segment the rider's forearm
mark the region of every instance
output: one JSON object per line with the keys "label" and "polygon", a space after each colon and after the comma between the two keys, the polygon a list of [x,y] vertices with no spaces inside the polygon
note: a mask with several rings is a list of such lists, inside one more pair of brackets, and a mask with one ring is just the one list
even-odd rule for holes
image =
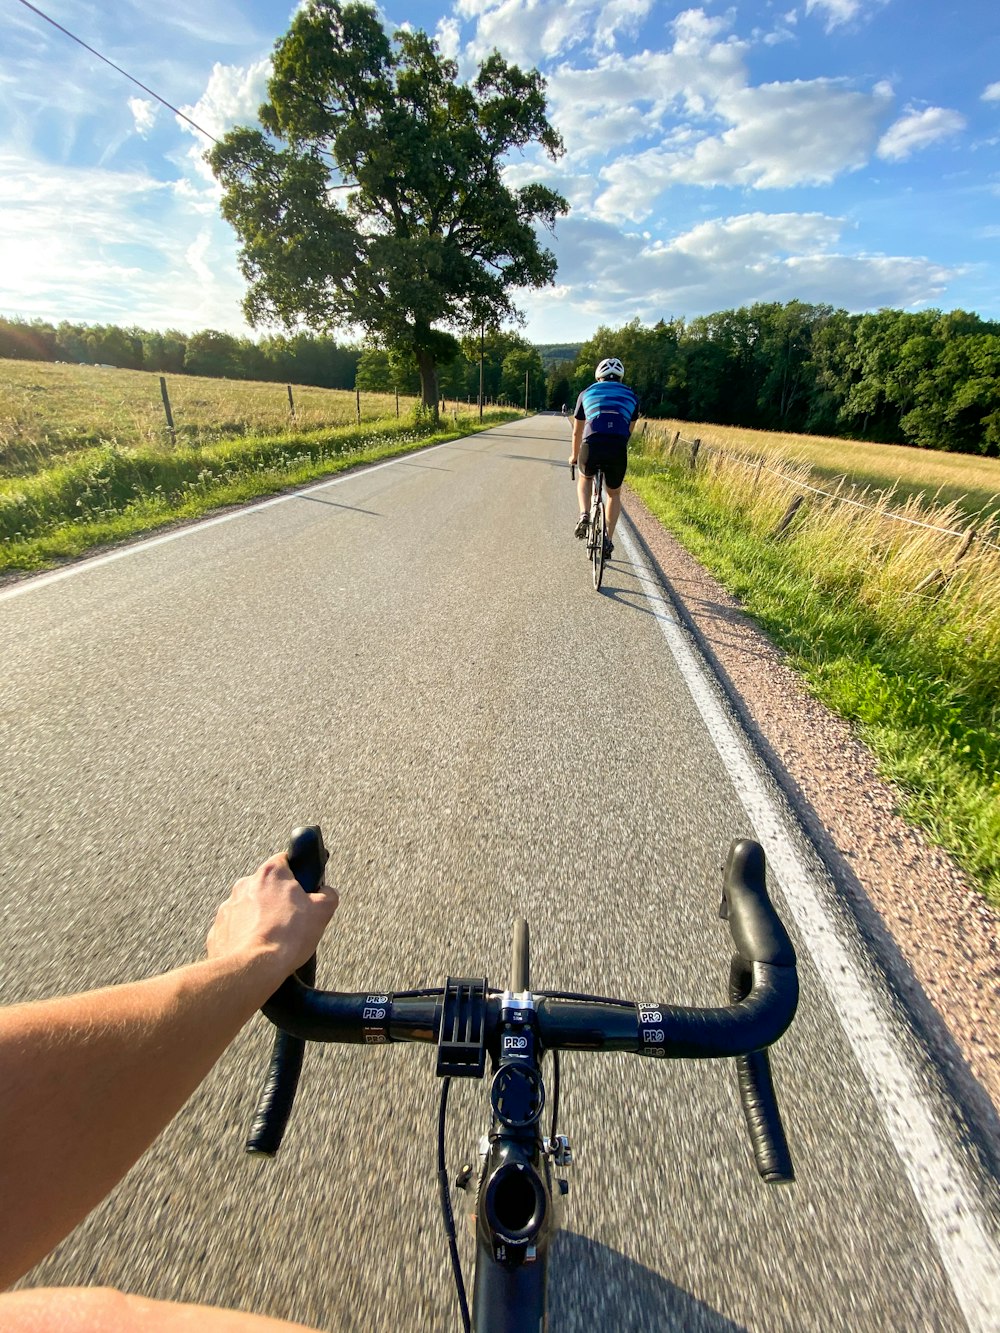
{"label": "rider's forearm", "polygon": [[0,1018],[0,1290],[37,1262],[107,1194],[182,1106],[242,1026],[280,983],[274,953],[261,949],[200,962],[145,981],[1,1010]]}
{"label": "rider's forearm", "polygon": [[311,1333],[305,1326],[238,1311],[156,1301],[106,1288],[52,1288],[27,1290],[0,1296],[0,1327],[7,1333],[92,1333],[96,1330],[118,1333]]}
{"label": "rider's forearm", "polygon": [[572,453],[574,459],[578,459],[583,437],[584,422],[574,419],[572,434]]}

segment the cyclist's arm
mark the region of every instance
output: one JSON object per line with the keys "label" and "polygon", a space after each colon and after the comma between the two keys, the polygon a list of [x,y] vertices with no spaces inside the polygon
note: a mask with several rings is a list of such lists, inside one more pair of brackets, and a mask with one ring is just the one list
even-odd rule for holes
{"label": "cyclist's arm", "polygon": [[237,1311],[151,1300],[110,1289],[92,1288],[65,1288],[61,1289],[36,1289],[0,1295],[0,1325],[6,1333],[309,1333],[306,1326]]}
{"label": "cyclist's arm", "polygon": [[573,418],[571,461],[575,463],[579,458],[580,449],[582,444],[585,424],[585,420]]}
{"label": "cyclist's arm", "polygon": [[264,863],[251,877],[238,881],[217,915],[207,941],[207,959],[140,982],[0,1010],[0,1288],[7,1287],[47,1253],[110,1191],[190,1096],[243,1025],[283,981],[312,954],[337,905],[337,893],[329,888],[309,896],[298,886],[283,855]]}

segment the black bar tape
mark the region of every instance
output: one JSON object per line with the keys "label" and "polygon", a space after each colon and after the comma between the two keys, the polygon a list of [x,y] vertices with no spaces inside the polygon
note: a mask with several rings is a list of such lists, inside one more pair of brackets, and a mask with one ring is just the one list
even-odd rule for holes
{"label": "black bar tape", "polygon": [[638,1054],[645,1056],[659,1058],[667,1058],[667,1038],[663,1010],[655,1002],[640,1003],[636,1006],[638,1019],[639,1041]]}
{"label": "black bar tape", "polygon": [[275,1035],[272,1057],[245,1145],[246,1153],[273,1157],[280,1147],[292,1109],[303,1062],[305,1043],[302,1039],[278,1030]]}
{"label": "black bar tape", "polygon": [[750,1054],[736,1057],[737,1074],[740,1097],[757,1169],[761,1177],[768,1183],[789,1183],[795,1180],[794,1170],[775,1095],[767,1051],[758,1051]]}
{"label": "black bar tape", "polygon": [[[769,1184],[794,1182],[794,1170],[778,1107],[767,1050],[759,1050],[736,1057],[737,1078],[741,1104],[757,1169],[763,1180]],[[729,1000],[734,1004],[741,1002],[749,994],[752,984],[752,968],[737,954],[732,958],[729,982]]]}

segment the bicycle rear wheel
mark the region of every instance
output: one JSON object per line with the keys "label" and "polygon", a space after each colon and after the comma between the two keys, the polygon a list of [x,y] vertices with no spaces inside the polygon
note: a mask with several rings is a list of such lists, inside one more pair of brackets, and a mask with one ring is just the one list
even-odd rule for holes
{"label": "bicycle rear wheel", "polygon": [[591,525],[593,545],[592,549],[593,581],[595,590],[600,590],[603,574],[605,558],[604,554],[605,532],[605,515],[602,497],[598,494],[593,513]]}

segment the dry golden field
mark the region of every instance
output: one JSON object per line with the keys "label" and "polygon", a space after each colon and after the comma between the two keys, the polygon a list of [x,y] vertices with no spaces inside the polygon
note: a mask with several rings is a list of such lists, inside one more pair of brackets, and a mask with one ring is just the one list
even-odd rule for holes
{"label": "dry golden field", "polygon": [[664,432],[680,431],[683,438],[700,438],[704,443],[741,453],[749,453],[806,465],[819,477],[834,481],[845,476],[849,483],[878,490],[895,487],[903,500],[914,496],[941,507],[952,503],[965,515],[1000,513],[1000,459],[829,437],[776,433],[741,428],[670,420],[649,423]]}
{"label": "dry golden field", "polygon": [[[109,441],[126,448],[171,447],[157,373],[31,361],[0,360],[0,475],[24,474],[45,466],[53,459]],[[276,432],[291,427],[305,431],[357,422],[355,392],[292,385],[297,419],[291,420],[286,384],[174,375],[166,377],[178,443],[196,444],[232,436]],[[369,421],[396,416],[395,395],[361,394],[362,420]],[[398,409],[405,418],[416,400],[401,397]]]}

